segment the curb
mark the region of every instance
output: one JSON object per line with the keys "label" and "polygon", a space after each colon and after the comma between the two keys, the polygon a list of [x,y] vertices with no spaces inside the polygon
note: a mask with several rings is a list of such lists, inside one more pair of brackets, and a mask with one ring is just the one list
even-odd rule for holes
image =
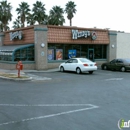
{"label": "curb", "polygon": [[2,79],[15,81],[28,81],[32,80],[32,77],[26,78],[12,78],[1,76],[0,77]]}
{"label": "curb", "polygon": [[27,73],[48,73],[55,72],[59,72],[59,70],[49,70],[43,71],[31,70],[26,70],[22,72]]}

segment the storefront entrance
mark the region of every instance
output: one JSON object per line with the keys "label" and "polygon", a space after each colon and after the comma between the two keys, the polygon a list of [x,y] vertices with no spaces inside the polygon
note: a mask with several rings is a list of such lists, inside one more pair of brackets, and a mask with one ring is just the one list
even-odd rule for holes
{"label": "storefront entrance", "polygon": [[89,60],[94,61],[94,49],[88,49],[88,59],[91,59]]}

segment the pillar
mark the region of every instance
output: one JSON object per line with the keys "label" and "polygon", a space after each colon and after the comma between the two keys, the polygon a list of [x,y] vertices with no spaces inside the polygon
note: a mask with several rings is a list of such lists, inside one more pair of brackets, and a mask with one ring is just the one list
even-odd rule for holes
{"label": "pillar", "polygon": [[108,56],[109,57],[108,60],[110,61],[116,58],[117,58],[117,32],[115,31],[109,31],[109,33],[110,43],[108,49],[109,47],[108,51],[109,49]]}
{"label": "pillar", "polygon": [[35,56],[35,60],[36,68],[35,66],[36,70],[43,70],[48,69],[48,67],[47,63],[48,65],[47,54],[48,47],[47,42],[47,35],[48,29],[46,25],[35,25],[34,28],[34,38],[35,36],[34,40]]}

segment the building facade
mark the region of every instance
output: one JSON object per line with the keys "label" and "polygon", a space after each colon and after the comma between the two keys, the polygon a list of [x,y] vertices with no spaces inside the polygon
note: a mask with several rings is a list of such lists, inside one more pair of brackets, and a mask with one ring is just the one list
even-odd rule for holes
{"label": "building facade", "polygon": [[60,63],[61,63],[70,58],[75,57],[85,57],[100,64],[104,62],[112,60],[114,58],[121,57],[119,58],[125,57],[129,58],[128,57],[130,52],[127,52],[127,54],[123,54],[122,51],[123,50],[130,46],[130,34],[123,33],[119,33],[115,31],[110,31],[103,29],[102,29],[92,28],[94,29],[86,28],[62,26],[55,26],[47,25],[49,26],[41,25],[34,25],[36,26],[31,26],[14,30],[12,30],[5,32],[1,32],[0,35],[0,68],[7,69],[15,69],[15,67],[18,61],[22,61],[23,65],[24,65],[24,69],[32,69],[41,70],[58,67]]}

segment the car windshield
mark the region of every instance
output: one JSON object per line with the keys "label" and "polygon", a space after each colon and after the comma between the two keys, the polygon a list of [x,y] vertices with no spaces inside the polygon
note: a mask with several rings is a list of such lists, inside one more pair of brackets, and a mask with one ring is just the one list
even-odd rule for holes
{"label": "car windshield", "polygon": [[85,58],[79,59],[81,62],[91,62],[91,61]]}

